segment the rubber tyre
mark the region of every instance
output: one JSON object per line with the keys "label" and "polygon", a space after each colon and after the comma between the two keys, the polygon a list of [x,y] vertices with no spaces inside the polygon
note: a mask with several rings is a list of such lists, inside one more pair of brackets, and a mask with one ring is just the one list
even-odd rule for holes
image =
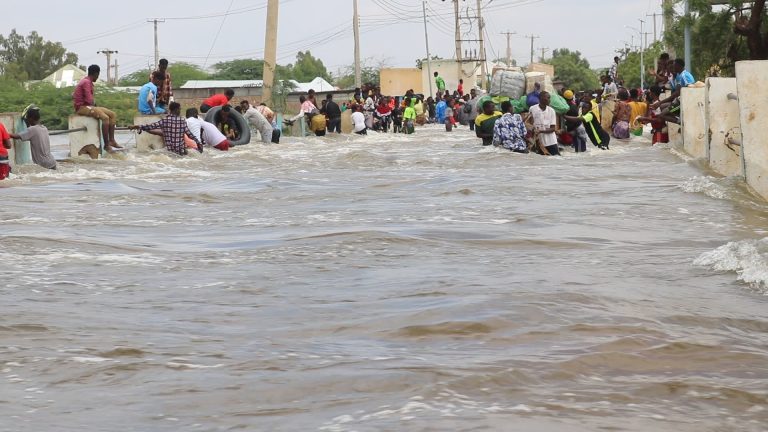
{"label": "rubber tyre", "polygon": [[[230,111],[230,115],[235,121],[236,125],[240,132],[240,136],[238,140],[234,141],[230,141],[230,145],[237,146],[249,144],[251,139],[251,131],[248,122],[240,113],[233,109]],[[205,116],[205,121],[210,123],[215,124],[214,119],[217,113],[222,109],[221,105],[210,109]]]}

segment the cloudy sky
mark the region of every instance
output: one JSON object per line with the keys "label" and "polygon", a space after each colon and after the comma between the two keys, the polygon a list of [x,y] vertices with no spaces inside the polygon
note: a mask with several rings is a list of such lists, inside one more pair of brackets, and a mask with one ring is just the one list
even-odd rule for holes
{"label": "cloudy sky", "polygon": [[[146,19],[159,18],[167,20],[159,25],[160,55],[172,61],[185,61],[205,66],[236,58],[259,58],[263,57],[266,0],[134,0],[119,3],[76,0],[36,0],[34,4],[35,14],[25,7],[6,7],[3,13],[4,35],[14,28],[24,35],[35,29],[46,39],[58,41],[79,55],[81,64],[106,64],[105,56],[95,53],[104,49],[117,50],[121,76],[146,67],[154,58],[153,25]],[[506,56],[506,37],[501,32],[518,32],[512,38],[512,54],[519,64],[527,64],[530,57],[530,41],[522,36],[531,34],[541,36],[533,42],[539,57],[541,47],[550,49],[565,47],[581,51],[595,68],[608,66],[617,49],[633,41],[638,44],[638,35],[639,19],[645,19],[650,42],[653,38],[653,18],[645,15],[661,11],[659,0],[482,0],[489,59]],[[333,74],[353,63],[352,0],[281,0],[278,43],[278,63],[290,63],[298,50],[308,50],[321,59]],[[416,59],[426,56],[421,0],[359,0],[362,56],[371,65],[381,63],[395,67],[413,67]],[[426,0],[431,54],[449,58],[454,57],[453,8],[450,1]],[[478,33],[476,20],[463,20],[463,31],[470,35]],[[476,0],[461,0],[462,8],[473,8],[465,14],[473,17]],[[661,18],[656,25],[661,32]]]}

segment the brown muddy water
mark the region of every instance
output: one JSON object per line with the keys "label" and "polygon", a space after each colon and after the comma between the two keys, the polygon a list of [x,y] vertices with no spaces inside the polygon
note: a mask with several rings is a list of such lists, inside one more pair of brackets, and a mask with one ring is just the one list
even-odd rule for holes
{"label": "brown muddy water", "polygon": [[279,146],[250,145],[232,151],[179,159],[158,154],[61,164],[58,173],[22,166],[14,179],[1,183],[0,431],[676,431],[768,431],[768,206],[752,198],[737,181],[715,177],[671,148],[650,147],[646,139],[615,145],[611,151],[547,158],[481,147],[468,130],[447,133],[428,127],[415,135],[289,139]]}

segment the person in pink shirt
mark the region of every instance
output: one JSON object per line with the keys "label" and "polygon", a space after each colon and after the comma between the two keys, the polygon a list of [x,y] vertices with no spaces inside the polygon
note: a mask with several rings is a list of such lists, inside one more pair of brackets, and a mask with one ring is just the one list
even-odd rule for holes
{"label": "person in pink shirt", "polygon": [[103,107],[97,107],[94,98],[94,84],[98,79],[100,72],[100,67],[97,65],[91,65],[88,69],[88,75],[79,81],[75,89],[73,95],[73,100],[74,110],[77,115],[86,116],[98,119],[102,122],[102,138],[105,145],[105,150],[109,151],[122,148],[115,140],[115,136],[116,116],[114,112]]}

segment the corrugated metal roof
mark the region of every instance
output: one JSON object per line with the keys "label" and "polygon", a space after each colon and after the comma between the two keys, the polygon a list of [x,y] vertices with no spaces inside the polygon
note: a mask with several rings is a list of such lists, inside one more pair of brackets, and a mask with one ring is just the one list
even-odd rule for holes
{"label": "corrugated metal roof", "polygon": [[263,80],[189,80],[180,88],[185,89],[221,88],[252,88],[254,87],[259,88],[263,87]]}
{"label": "corrugated metal roof", "polygon": [[[263,87],[263,80],[189,80],[180,89],[204,89],[245,88],[259,88]],[[300,83],[294,80],[289,80],[294,86],[293,92],[306,92],[311,89],[313,89],[318,92],[324,92],[337,90],[334,86],[322,78],[318,77],[308,83]]]}

